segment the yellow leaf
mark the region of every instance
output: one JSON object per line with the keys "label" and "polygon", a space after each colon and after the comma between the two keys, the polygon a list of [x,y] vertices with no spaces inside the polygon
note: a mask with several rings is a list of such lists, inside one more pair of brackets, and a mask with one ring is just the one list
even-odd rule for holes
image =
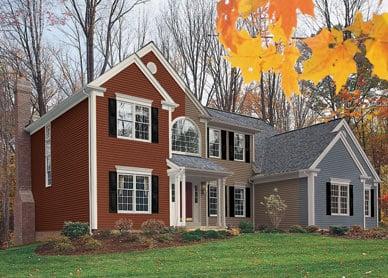
{"label": "yellow leaf", "polygon": [[337,86],[337,92],[345,85],[348,78],[351,74],[356,73],[357,69],[354,59],[355,54],[358,52],[358,46],[351,40],[344,41],[342,32],[334,29],[331,32],[327,29],[323,29],[318,35],[305,41],[312,50],[312,57],[304,62],[304,70],[301,77],[306,80],[310,80],[317,83],[330,74]]}
{"label": "yellow leaf", "polygon": [[372,26],[372,22],[364,22],[363,20],[363,16],[361,12],[358,12],[355,16],[355,18],[353,24],[348,27],[347,30],[351,31],[356,37],[358,37],[362,35],[367,35],[370,33]]}
{"label": "yellow leaf", "polygon": [[278,21],[273,24],[270,25],[269,28],[270,33],[272,34],[274,38],[273,39],[275,43],[281,43],[285,44],[287,41],[288,40],[286,35],[281,25],[282,25],[282,19],[279,19]]}
{"label": "yellow leaf", "polygon": [[244,17],[246,17],[250,15],[250,14],[254,12],[260,7],[265,6],[268,2],[268,0],[241,0],[239,1],[238,2],[238,10],[240,14]]}
{"label": "yellow leaf", "polygon": [[284,92],[286,96],[291,97],[293,93],[295,94],[299,94],[299,83],[298,85],[299,78],[299,74],[295,70],[295,66],[298,59],[300,55],[298,48],[292,45],[285,47],[283,56],[284,58],[281,64],[279,71],[282,77],[282,87]]}

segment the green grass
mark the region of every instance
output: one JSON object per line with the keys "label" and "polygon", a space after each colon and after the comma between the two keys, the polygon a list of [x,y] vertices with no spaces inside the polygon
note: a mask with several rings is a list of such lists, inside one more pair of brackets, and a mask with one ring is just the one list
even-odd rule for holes
{"label": "green grass", "polygon": [[88,256],[37,256],[34,252],[35,245],[0,251],[0,277],[66,277],[70,276],[93,277],[124,277],[135,276],[144,277],[148,276],[175,277],[187,276],[210,277],[344,277],[388,277],[388,240],[352,240],[314,235],[260,234],[252,234],[238,237],[228,240],[182,247],[138,252]]}

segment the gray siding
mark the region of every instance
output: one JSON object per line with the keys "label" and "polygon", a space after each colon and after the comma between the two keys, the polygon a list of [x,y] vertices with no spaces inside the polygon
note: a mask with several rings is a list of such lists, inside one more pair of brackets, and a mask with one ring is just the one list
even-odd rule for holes
{"label": "gray siding", "polygon": [[300,211],[300,225],[304,226],[308,226],[308,199],[307,178],[301,178],[299,181],[299,193],[300,203],[299,207]]}
{"label": "gray siding", "polygon": [[[361,174],[359,170],[342,142],[338,141],[328,154],[320,163],[317,168],[321,170],[320,171],[315,179],[315,220],[317,225],[323,228],[327,228],[332,225],[343,226],[347,226],[358,225],[363,226],[364,222],[364,202],[363,185],[360,179]],[[340,216],[326,215],[326,182],[330,181],[330,178],[350,179],[353,186],[353,200],[354,212],[353,216]]]}

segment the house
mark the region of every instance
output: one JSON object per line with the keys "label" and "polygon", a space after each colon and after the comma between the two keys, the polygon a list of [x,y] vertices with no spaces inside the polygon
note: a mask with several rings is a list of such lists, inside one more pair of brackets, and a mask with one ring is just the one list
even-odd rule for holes
{"label": "house", "polygon": [[270,224],[261,202],[276,188],[288,207],[280,228],[286,228],[292,225],[315,225],[325,228],[331,225],[358,225],[371,228],[378,224],[378,190],[379,178],[345,120],[336,120],[281,134],[260,119],[221,111],[202,106],[196,99],[154,44],[150,43],[67,99],[37,120],[28,125],[28,84],[21,82],[18,86],[17,102],[18,118],[17,157],[18,189],[15,210],[16,235],[20,242],[30,241],[27,236],[36,233],[37,237],[61,229],[65,220],[89,222],[92,230],[112,229],[116,221],[122,218],[130,218],[137,229],[146,219],[159,219],[172,226],[199,227],[215,227],[238,226],[241,220],[250,221],[256,226]]}

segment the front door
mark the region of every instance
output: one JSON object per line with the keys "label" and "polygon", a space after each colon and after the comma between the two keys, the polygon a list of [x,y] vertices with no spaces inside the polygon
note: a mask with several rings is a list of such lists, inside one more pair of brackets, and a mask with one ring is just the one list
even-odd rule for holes
{"label": "front door", "polygon": [[193,186],[193,223],[194,223],[198,225],[200,224],[200,205],[199,201],[200,197],[200,186],[197,184]]}
{"label": "front door", "polygon": [[188,182],[186,182],[186,221],[191,222],[193,221],[193,188],[192,183]]}

